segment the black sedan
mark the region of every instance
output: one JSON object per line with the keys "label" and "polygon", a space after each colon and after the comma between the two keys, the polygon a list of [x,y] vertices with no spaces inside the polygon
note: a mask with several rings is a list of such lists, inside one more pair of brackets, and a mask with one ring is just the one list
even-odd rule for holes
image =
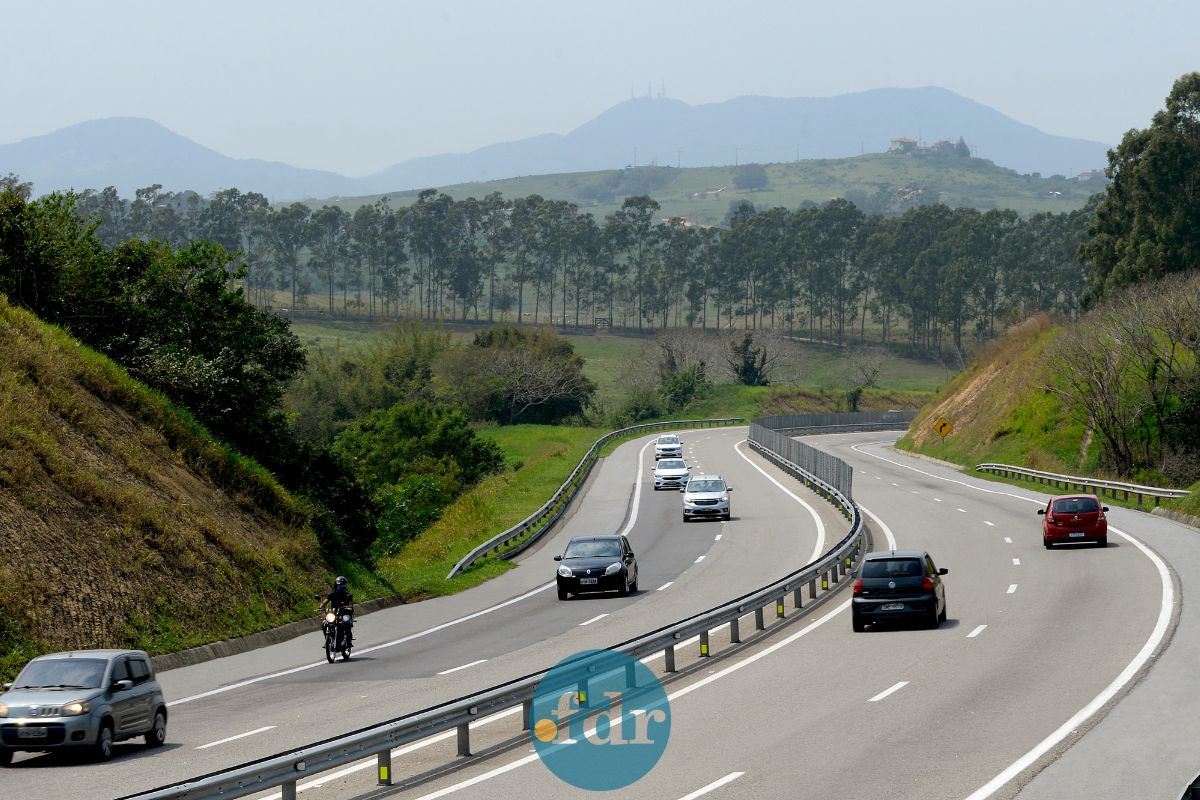
{"label": "black sedan", "polygon": [[929,554],[923,551],[886,551],[867,553],[853,583],[852,622],[854,631],[862,632],[868,623],[914,619],[934,629],[946,619],[946,598],[942,578],[949,570],[936,568]]}
{"label": "black sedan", "polygon": [[560,563],[557,572],[557,587],[559,600],[566,600],[570,594],[616,591],[622,596],[638,590],[638,567],[636,558],[625,536],[617,535],[595,536],[575,537],[570,540],[563,554],[553,558]]}

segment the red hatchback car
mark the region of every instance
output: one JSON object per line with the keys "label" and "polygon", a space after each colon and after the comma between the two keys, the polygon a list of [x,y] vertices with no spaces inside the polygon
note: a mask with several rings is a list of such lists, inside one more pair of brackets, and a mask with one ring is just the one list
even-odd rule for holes
{"label": "red hatchback car", "polygon": [[1100,547],[1107,547],[1107,520],[1105,514],[1109,509],[1101,505],[1096,495],[1083,495],[1052,496],[1046,508],[1037,510],[1039,515],[1044,515],[1043,528],[1043,545],[1049,549],[1056,543],[1091,542]]}

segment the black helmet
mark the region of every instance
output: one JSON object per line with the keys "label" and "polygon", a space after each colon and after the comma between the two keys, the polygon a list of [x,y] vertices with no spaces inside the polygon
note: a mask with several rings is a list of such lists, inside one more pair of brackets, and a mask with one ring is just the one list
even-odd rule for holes
{"label": "black helmet", "polygon": [[334,587],[335,591],[344,590],[348,587],[348,583],[347,579],[343,576],[338,576],[334,583]]}

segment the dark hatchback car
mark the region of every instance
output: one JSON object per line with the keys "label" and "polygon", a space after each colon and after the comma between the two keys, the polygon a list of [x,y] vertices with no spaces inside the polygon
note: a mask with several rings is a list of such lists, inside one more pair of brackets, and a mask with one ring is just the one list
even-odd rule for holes
{"label": "dark hatchback car", "polygon": [[1049,550],[1057,543],[1091,542],[1100,547],[1107,547],[1107,507],[1101,505],[1099,499],[1094,495],[1083,494],[1052,497],[1045,508],[1039,509],[1037,513],[1044,516],[1043,525],[1043,544]]}
{"label": "dark hatchback car", "polygon": [[638,590],[638,566],[636,558],[625,536],[617,535],[572,537],[562,555],[553,558],[560,563],[557,572],[557,587],[559,600],[566,600],[570,594],[616,591],[623,596]]}
{"label": "dark hatchback car", "polygon": [[855,577],[852,602],[852,623],[854,631],[861,632],[868,623],[914,620],[934,629],[947,618],[946,599],[942,578],[949,570],[936,568],[929,554],[923,551],[887,551],[867,554]]}

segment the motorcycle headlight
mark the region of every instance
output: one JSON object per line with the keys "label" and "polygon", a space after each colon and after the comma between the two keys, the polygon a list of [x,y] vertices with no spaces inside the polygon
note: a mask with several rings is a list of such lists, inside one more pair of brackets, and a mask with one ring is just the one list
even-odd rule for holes
{"label": "motorcycle headlight", "polygon": [[77,716],[85,714],[90,711],[90,705],[85,701],[76,701],[62,705],[61,716]]}
{"label": "motorcycle headlight", "polygon": [[328,623],[334,623],[336,619],[336,615],[332,612],[330,612],[325,615],[325,621]]}
{"label": "motorcycle headlight", "polygon": [[606,576],[615,574],[621,570],[622,566],[622,562],[615,562],[607,567],[604,574]]}
{"label": "motorcycle headlight", "polygon": [[557,575],[564,577],[573,577],[573,572],[569,567],[564,565],[560,565],[557,571]]}

